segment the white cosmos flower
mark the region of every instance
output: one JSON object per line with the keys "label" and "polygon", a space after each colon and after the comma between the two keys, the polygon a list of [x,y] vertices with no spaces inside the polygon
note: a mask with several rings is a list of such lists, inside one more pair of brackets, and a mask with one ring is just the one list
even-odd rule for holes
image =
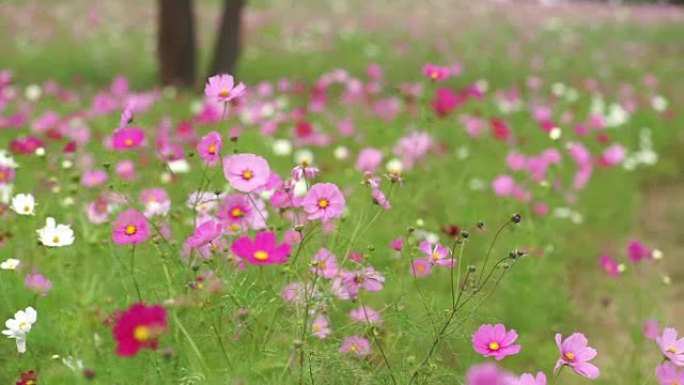
{"label": "white cosmos flower", "polygon": [[16,194],[12,199],[11,203],[11,207],[13,211],[20,215],[35,215],[34,211],[35,205],[35,201],[34,197],[30,194]]}
{"label": "white cosmos flower", "polygon": [[20,262],[20,260],[10,258],[0,264],[0,269],[5,270],[14,270],[19,266]]}
{"label": "white cosmos flower", "polygon": [[180,174],[189,172],[190,170],[190,164],[185,159],[181,158],[176,160],[170,161],[167,164],[172,173],[176,174]]}
{"label": "white cosmos flower", "polygon": [[286,156],[291,154],[292,152],[292,145],[290,141],[286,139],[278,139],[273,142],[272,149],[273,153],[278,156]]}
{"label": "white cosmos flower", "polygon": [[46,226],[38,230],[37,233],[42,244],[49,247],[59,247],[73,244],[74,240],[74,233],[69,225],[57,224],[54,218],[48,217],[46,220]]}
{"label": "white cosmos flower", "polygon": [[26,353],[26,338],[37,318],[37,311],[31,307],[27,307],[25,310],[21,310],[15,313],[14,318],[7,320],[5,324],[7,329],[1,332],[9,338],[15,339],[17,347],[19,353]]}
{"label": "white cosmos flower", "polygon": [[314,156],[313,152],[307,149],[299,149],[301,150],[296,151],[294,155],[294,159],[296,164],[303,164],[312,165],[314,161]]}

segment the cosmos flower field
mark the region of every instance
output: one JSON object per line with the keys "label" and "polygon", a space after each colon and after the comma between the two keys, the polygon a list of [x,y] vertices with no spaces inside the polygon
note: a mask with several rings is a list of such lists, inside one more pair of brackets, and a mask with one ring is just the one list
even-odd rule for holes
{"label": "cosmos flower field", "polygon": [[[572,24],[572,7],[552,25],[521,30],[515,14],[508,21],[514,34],[478,52],[476,43],[427,49],[418,31],[405,44],[348,40],[330,57],[303,49],[272,53],[267,42],[253,42],[236,74],[210,74],[195,91],[146,86],[138,72],[91,81],[69,79],[23,62],[20,38],[13,47],[15,57],[0,67],[0,316],[4,325],[0,346],[0,382],[11,384],[456,384],[479,385],[618,384],[684,384],[684,324],[668,299],[679,276],[669,271],[677,255],[638,231],[641,185],[679,178],[682,86],[679,66],[684,54],[668,24],[648,24],[665,17],[647,7],[635,16],[644,40],[609,22],[605,29],[585,30]],[[283,68],[273,69],[269,63],[282,58]],[[615,56],[598,54],[610,44]],[[252,20],[268,14],[258,8]],[[37,45],[48,55],[53,47]]]}

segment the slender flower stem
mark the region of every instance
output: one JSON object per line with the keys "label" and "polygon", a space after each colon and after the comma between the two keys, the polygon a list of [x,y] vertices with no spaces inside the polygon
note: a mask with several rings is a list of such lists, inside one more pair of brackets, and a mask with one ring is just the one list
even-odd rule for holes
{"label": "slender flower stem", "polygon": [[140,289],[137,280],[135,272],[135,253],[136,247],[134,244],[131,250],[130,267],[131,274],[137,295],[139,302],[143,302]]}
{"label": "slender flower stem", "polygon": [[[486,266],[491,253],[495,244],[497,240],[504,228],[505,228],[512,224],[513,222],[509,220],[498,229],[493,240],[492,241],[490,245],[482,266],[482,271],[485,271]],[[481,280],[482,276],[481,275],[478,279],[477,285],[479,288]]]}
{"label": "slender flower stem", "polygon": [[373,340],[381,354],[381,355],[390,375],[393,385],[398,385],[392,368],[381,343],[378,339],[376,335],[376,330],[375,325],[373,325],[368,316],[365,305],[360,296],[359,300],[364,313],[364,316],[366,320],[371,327],[370,333]]}

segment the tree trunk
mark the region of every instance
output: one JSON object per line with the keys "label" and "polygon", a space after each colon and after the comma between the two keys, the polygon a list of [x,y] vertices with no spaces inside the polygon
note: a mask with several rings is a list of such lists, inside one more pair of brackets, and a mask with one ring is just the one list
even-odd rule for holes
{"label": "tree trunk", "polygon": [[158,26],[158,55],[161,85],[171,85],[187,87],[192,87],[195,79],[195,38],[193,8],[192,0],[158,0],[159,7]]}
{"label": "tree trunk", "polygon": [[242,11],[245,4],[245,0],[224,0],[224,5],[220,28],[218,34],[214,51],[214,54],[209,76],[222,73],[227,73],[231,74],[234,72],[241,46],[241,35]]}

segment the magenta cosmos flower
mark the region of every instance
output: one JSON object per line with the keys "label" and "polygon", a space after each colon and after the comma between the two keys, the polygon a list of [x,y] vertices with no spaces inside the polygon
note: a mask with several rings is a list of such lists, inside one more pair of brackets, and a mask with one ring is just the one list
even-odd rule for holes
{"label": "magenta cosmos flower", "polygon": [[534,376],[528,373],[522,374],[519,380],[517,385],[547,385],[547,380],[546,376],[543,372],[539,372]]}
{"label": "magenta cosmos flower", "polygon": [[599,262],[603,268],[606,274],[612,277],[619,277],[624,269],[624,265],[622,265],[617,261],[609,256],[605,255],[599,256]]}
{"label": "magenta cosmos flower", "polygon": [[135,245],[145,241],[150,235],[148,222],[143,214],[132,208],[131,208],[119,214],[113,224],[112,238],[116,244],[121,245],[131,244]]}
{"label": "magenta cosmos flower", "polygon": [[281,264],[286,262],[291,250],[290,244],[284,243],[278,245],[275,233],[269,231],[257,233],[253,242],[247,235],[234,241],[231,248],[234,254],[252,264],[257,265]]}
{"label": "magenta cosmos flower", "polygon": [[665,357],[674,364],[678,366],[684,366],[684,338],[678,339],[678,332],[673,328],[664,328],[662,336],[656,338],[656,341]]}
{"label": "magenta cosmos flower", "polygon": [[212,131],[206,135],[201,138],[198,144],[197,149],[200,156],[207,164],[212,166],[218,163],[220,159],[220,151],[222,147],[222,139],[220,134],[216,131]]}
{"label": "magenta cosmos flower", "polygon": [[308,220],[314,220],[319,219],[323,222],[327,222],[331,218],[336,218],[340,217],[344,209],[346,201],[343,195],[339,189],[335,184],[327,183],[319,183],[312,186],[302,202],[303,209],[308,215]]}
{"label": "magenta cosmos flower", "polygon": [[450,74],[449,68],[431,64],[432,63],[428,63],[423,66],[422,71],[423,75],[434,81],[440,81],[446,79]]}
{"label": "magenta cosmos flower", "polygon": [[139,303],[133,305],[117,319],[116,323],[113,327],[112,331],[117,344],[117,348],[116,352],[119,356],[126,357],[130,357],[136,355],[138,351],[145,348],[152,349],[156,349],[158,344],[158,339],[168,330],[166,309],[160,305],[149,306]]}
{"label": "magenta cosmos flower", "polygon": [[474,350],[486,357],[493,357],[498,361],[510,355],[514,355],[520,352],[521,346],[513,343],[517,340],[519,334],[514,330],[506,331],[505,325],[501,324],[492,325],[488,324],[482,324],[472,337],[472,341]]}
{"label": "magenta cosmos flower", "polygon": [[663,363],[665,364],[658,365],[655,370],[655,374],[656,378],[660,384],[665,385],[677,385],[684,384],[684,371],[678,371],[676,366],[670,363]]}
{"label": "magenta cosmos flower", "polygon": [[135,127],[130,127],[126,128],[120,128],[114,131],[112,138],[112,147],[117,150],[125,150],[137,148],[143,145],[145,139],[145,135],[144,131],[139,128]]}
{"label": "magenta cosmos flower", "polygon": [[220,103],[225,103],[240,96],[244,93],[246,88],[244,84],[239,82],[238,86],[234,84],[234,80],[232,76],[227,74],[221,74],[210,77],[207,82],[204,89],[205,96]]}
{"label": "magenta cosmos flower", "polygon": [[358,336],[352,336],[346,338],[343,342],[340,348],[340,353],[353,354],[360,357],[366,355],[370,353],[370,344],[368,340],[362,337]]}
{"label": "magenta cosmos flower", "polygon": [[562,336],[559,332],[555,337],[557,345],[560,351],[561,355],[556,364],[554,371],[556,371],[565,365],[571,367],[577,374],[590,379],[598,378],[600,374],[599,368],[588,362],[597,355],[597,351],[589,346],[587,338],[581,333],[574,333],[566,339],[562,341]]}
{"label": "magenta cosmos flower", "polygon": [[264,158],[253,154],[237,154],[223,158],[223,165],[224,175],[234,189],[243,192],[251,192],[265,185],[268,181],[270,170],[268,163]]}

